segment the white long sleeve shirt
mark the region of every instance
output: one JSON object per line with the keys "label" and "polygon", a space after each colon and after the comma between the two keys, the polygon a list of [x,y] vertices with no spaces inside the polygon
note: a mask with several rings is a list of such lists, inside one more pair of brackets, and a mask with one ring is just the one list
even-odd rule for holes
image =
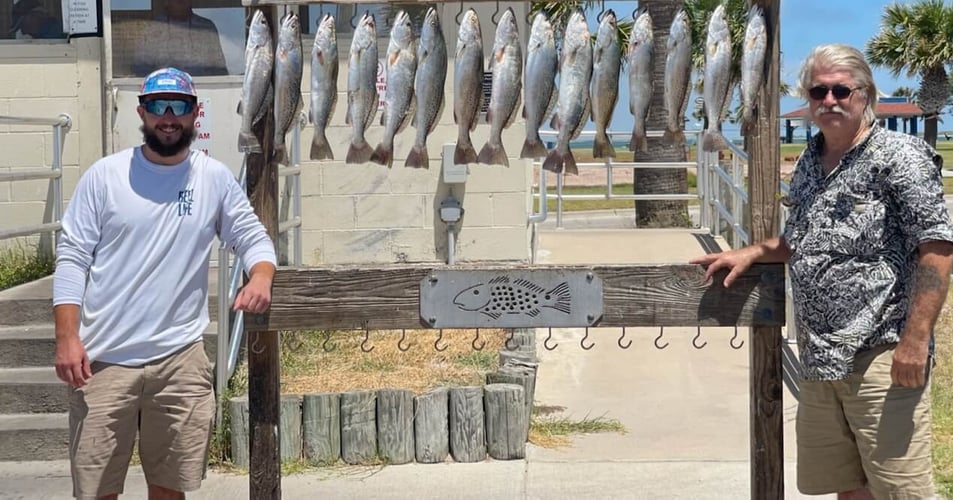
{"label": "white long sleeve shirt", "polygon": [[90,360],[132,366],[158,359],[200,340],[209,322],[208,305],[209,254],[215,234],[243,259],[246,271],[259,262],[277,263],[274,247],[238,182],[224,164],[194,150],[184,162],[170,167],[149,162],[137,146],[99,160],[82,176],[64,215],[54,274],[53,304],[81,304],[80,336]]}

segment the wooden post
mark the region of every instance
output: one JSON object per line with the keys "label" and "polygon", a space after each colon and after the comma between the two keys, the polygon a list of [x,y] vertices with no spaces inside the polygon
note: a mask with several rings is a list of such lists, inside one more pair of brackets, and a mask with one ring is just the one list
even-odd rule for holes
{"label": "wooden post", "polygon": [[[281,499],[280,478],[279,433],[280,379],[279,339],[277,330],[249,332],[247,336],[248,369],[249,373],[249,499]],[[262,145],[262,153],[251,153],[246,156],[247,187],[246,192],[253,208],[265,227],[272,242],[278,242],[278,186],[277,163],[269,160],[273,155],[273,135],[274,125],[273,104],[268,103],[265,117],[252,129]],[[277,7],[261,8],[272,30],[273,39],[277,41],[278,25]],[[260,316],[246,315],[246,322],[267,322],[268,312]],[[247,9],[246,19],[252,19],[253,9]]]}
{"label": "wooden post", "polygon": [[[781,326],[756,326],[751,328],[749,349],[750,354],[750,436],[751,498],[761,500],[784,498],[783,408],[782,401]],[[763,7],[768,35],[764,85],[760,94],[757,126],[749,138],[749,187],[752,241],[759,241],[778,236],[780,227],[778,199],[780,177],[779,124],[779,91],[780,33],[779,0],[754,0]]]}

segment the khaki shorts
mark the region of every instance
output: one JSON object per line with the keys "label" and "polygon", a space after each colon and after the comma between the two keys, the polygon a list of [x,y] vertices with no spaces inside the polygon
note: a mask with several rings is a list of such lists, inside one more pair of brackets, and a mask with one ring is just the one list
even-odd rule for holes
{"label": "khaki shorts", "polygon": [[914,389],[891,385],[891,370],[894,345],[875,348],[858,356],[851,376],[846,380],[826,382],[802,381],[796,425],[797,449],[798,489],[804,494],[815,495],[848,491],[867,486],[877,499],[915,499],[934,498],[931,449],[931,409],[929,383],[929,361],[926,387]]}
{"label": "khaki shorts", "polygon": [[131,367],[97,362],[92,365],[93,375],[85,387],[70,391],[70,455],[73,484],[73,495],[77,498],[92,498],[121,493],[138,431],[139,435],[139,453],[147,483],[178,491],[192,491],[198,489],[205,475],[209,444],[215,416],[215,405],[210,364],[200,341],[164,358],[136,367]]}

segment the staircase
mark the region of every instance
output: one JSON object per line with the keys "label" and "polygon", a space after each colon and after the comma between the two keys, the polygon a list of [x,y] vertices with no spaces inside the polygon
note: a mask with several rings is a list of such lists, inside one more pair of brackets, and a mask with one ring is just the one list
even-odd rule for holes
{"label": "staircase", "polygon": [[[52,314],[52,277],[48,277],[0,292],[0,461],[62,460],[68,458],[68,387],[57,378],[53,364],[55,341]],[[211,322],[205,333],[205,348],[211,362],[215,360],[217,323]],[[212,269],[210,273],[210,289],[209,308],[210,318],[217,318],[216,284],[217,271]]]}

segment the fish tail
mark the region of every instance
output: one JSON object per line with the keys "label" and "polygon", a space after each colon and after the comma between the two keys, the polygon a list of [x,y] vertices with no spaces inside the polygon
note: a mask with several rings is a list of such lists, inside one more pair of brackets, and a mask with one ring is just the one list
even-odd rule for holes
{"label": "fish tail", "polygon": [[283,144],[275,143],[272,160],[278,163],[287,165],[287,161],[286,146]]}
{"label": "fish tail", "polygon": [[323,133],[315,132],[312,143],[310,153],[310,160],[334,159],[333,153],[327,139],[326,135]]}
{"label": "fish tail", "polygon": [[492,144],[491,142],[487,142],[481,150],[476,162],[484,164],[509,166],[507,156],[502,143],[498,144]]}
{"label": "fish tail", "polygon": [[522,147],[520,158],[529,159],[543,158],[547,155],[547,150],[538,135],[534,138],[527,137]]}
{"label": "fish tail", "polygon": [[703,143],[703,150],[713,152],[730,148],[726,139],[720,130],[709,130],[704,134]]}
{"label": "fish tail", "polygon": [[454,153],[454,163],[457,165],[469,164],[477,162],[477,154],[470,140],[469,136],[463,135],[458,138]]}
{"label": "fish tail", "polygon": [[421,168],[429,168],[429,157],[426,145],[414,145],[408,155],[405,164],[406,167]]}
{"label": "fish tail", "polygon": [[740,127],[741,135],[746,136],[755,129],[756,122],[751,113],[746,109],[743,114],[741,128]]}
{"label": "fish tail", "polygon": [[648,145],[646,132],[644,127],[637,126],[633,129],[633,133],[628,147],[630,151],[637,152],[644,152],[648,151]]}
{"label": "fish tail", "polygon": [[571,148],[567,148],[567,152],[563,159],[563,169],[566,174],[578,175],[578,170],[575,158]]}
{"label": "fish tail", "polygon": [[393,143],[387,143],[381,142],[370,156],[370,161],[376,163],[390,167],[392,166],[393,160],[392,156],[393,150]]}
{"label": "fish tail", "polygon": [[352,143],[349,147],[345,162],[347,164],[359,164],[368,162],[373,152],[369,144],[363,142],[360,144],[356,144]]}
{"label": "fish tail", "polygon": [[240,152],[251,153],[262,153],[262,148],[257,138],[252,132],[240,132],[238,140],[238,149]]}
{"label": "fish tail", "polygon": [[571,292],[567,282],[563,282],[546,293],[554,303],[548,306],[567,314],[571,314]]}
{"label": "fish tail", "polygon": [[594,138],[593,149],[593,157],[598,158],[615,157],[615,150],[610,140],[604,130],[600,133],[597,133]]}
{"label": "fish tail", "polygon": [[667,145],[677,144],[681,144],[685,142],[685,136],[684,132],[680,129],[666,129],[663,134],[663,143]]}
{"label": "fish tail", "polygon": [[558,149],[553,149],[546,157],[541,168],[558,174],[563,172],[565,160],[565,154]]}

